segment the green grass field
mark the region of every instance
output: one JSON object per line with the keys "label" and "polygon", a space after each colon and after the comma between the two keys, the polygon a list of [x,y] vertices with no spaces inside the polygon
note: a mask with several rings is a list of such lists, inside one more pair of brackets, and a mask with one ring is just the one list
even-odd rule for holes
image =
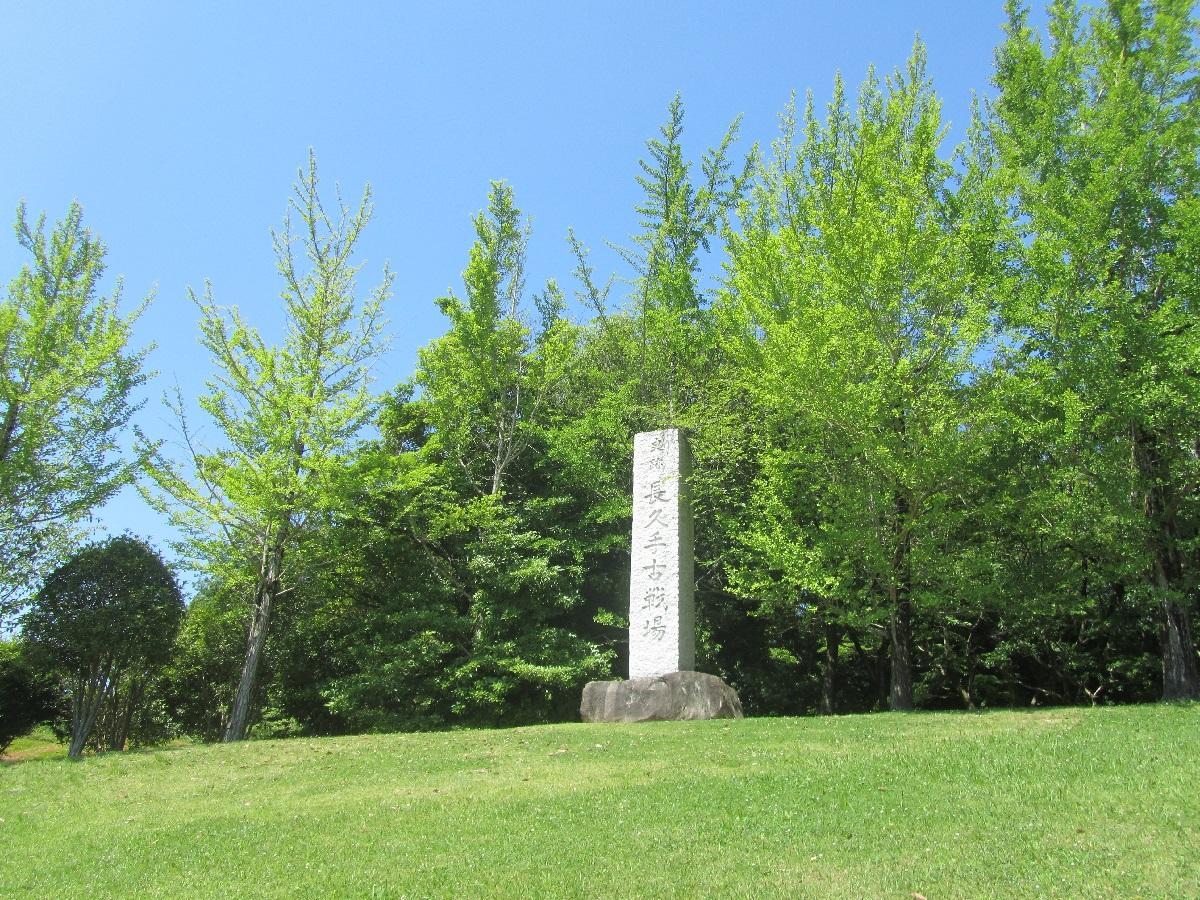
{"label": "green grass field", "polygon": [[904,897],[1200,897],[1200,705],[670,723],[629,726],[577,724],[505,730],[253,742],[106,755],[77,762],[42,753],[0,767],[0,896],[317,896]]}

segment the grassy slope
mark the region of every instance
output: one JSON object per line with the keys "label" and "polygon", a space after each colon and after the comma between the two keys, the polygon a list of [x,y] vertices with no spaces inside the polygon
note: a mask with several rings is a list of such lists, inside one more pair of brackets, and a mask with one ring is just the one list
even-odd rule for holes
{"label": "grassy slope", "polygon": [[158,895],[530,896],[928,896],[1200,896],[1200,705],[964,714],[920,714],[611,726],[569,725],[509,730],[261,742],[108,755],[78,763],[44,757],[0,767],[0,896]]}

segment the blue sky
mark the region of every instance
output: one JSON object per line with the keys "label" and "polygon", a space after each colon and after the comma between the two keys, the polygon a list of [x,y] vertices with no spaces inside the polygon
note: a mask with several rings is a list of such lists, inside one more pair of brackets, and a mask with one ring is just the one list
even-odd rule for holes
{"label": "blue sky", "polygon": [[[769,143],[792,90],[825,100],[837,70],[854,89],[872,63],[885,72],[904,63],[918,32],[928,47],[929,69],[956,141],[963,137],[972,91],[988,94],[993,50],[1001,38],[1002,0],[571,3],[190,3],[9,0],[0,14],[4,51],[0,55],[0,215],[10,222],[18,200],[59,219],[73,198],[84,204],[85,222],[109,247],[109,273],[123,275],[129,305],[153,289],[157,297],[137,326],[136,345],[156,344],[150,364],[158,371],[139,421],[148,434],[171,437],[160,396],[177,381],[187,398],[199,394],[211,366],[197,340],[198,315],[186,292],[210,279],[217,302],[237,306],[269,336],[281,325],[268,228],[280,223],[297,169],[313,147],[326,186],[338,181],[351,201],[370,182],[377,214],[362,244],[362,289],[375,285],[385,259],[397,274],[390,312],[393,348],[376,369],[380,391],[412,375],[418,348],[445,330],[434,299],[458,283],[472,237],[470,216],[484,204],[490,180],[507,179],[534,224],[528,273],[531,289],[555,275],[569,289],[568,225],[591,247],[599,274],[625,274],[604,241],[623,243],[636,228],[637,162],[676,91],[687,106],[685,141],[695,154],[719,140],[730,120],[742,113],[743,145]],[[165,541],[169,529],[129,491],[100,513],[101,526]],[[14,239],[0,236],[0,284],[7,284],[23,262]]]}

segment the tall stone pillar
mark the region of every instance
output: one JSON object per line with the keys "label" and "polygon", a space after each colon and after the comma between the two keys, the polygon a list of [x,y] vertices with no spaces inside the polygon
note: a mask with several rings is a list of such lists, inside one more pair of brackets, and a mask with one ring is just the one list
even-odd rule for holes
{"label": "tall stone pillar", "polygon": [[636,434],[634,444],[632,559],[630,587],[630,679],[694,670],[695,642],[693,522],[687,483],[690,472],[690,458],[685,438],[676,428]]}
{"label": "tall stone pillar", "polygon": [[593,681],[584,685],[579,713],[584,722],[634,723],[643,721],[742,718],[743,712],[736,691],[717,676],[695,671],[695,636],[693,523],[688,491],[690,460],[685,439],[676,429],[636,434],[634,446],[632,557],[629,624],[630,679],[618,681]]}

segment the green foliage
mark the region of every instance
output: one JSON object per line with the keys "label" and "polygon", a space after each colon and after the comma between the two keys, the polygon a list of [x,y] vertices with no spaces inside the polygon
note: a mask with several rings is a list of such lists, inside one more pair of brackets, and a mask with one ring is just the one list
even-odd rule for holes
{"label": "green foliage", "polygon": [[684,107],[678,94],[669,105],[667,122],[660,129],[661,137],[647,141],[649,158],[638,161],[643,173],[636,178],[645,195],[636,208],[642,230],[634,236],[635,249],[620,252],[636,273],[631,312],[637,333],[631,370],[624,376],[635,384],[635,414],[646,429],[680,425],[688,408],[698,401],[710,360],[699,337],[706,329],[707,293],[699,286],[703,257],[712,250],[714,240],[722,237],[750,179],[756,153],[748,154],[739,173],[734,171],[732,156],[740,120],[732,122],[719,144],[701,155],[699,181],[693,180],[691,163],[685,160],[682,144]]}
{"label": "green foliage", "polygon": [[23,643],[17,640],[0,640],[0,756],[4,753],[13,740],[26,734],[36,725],[52,718],[55,712],[55,696],[51,683],[37,672],[27,657]]}
{"label": "green foliage", "polygon": [[19,245],[31,256],[0,302],[0,627],[22,604],[46,570],[63,559],[77,541],[89,515],[135,477],[147,450],[131,454],[122,451],[121,440],[140,404],[133,394],[146,381],[142,368],[145,352],[128,351],[132,326],[145,304],[124,317],[119,311],[121,285],[118,281],[110,297],[98,296],[107,248],[82,225],[82,209],[75,204],[47,236],[44,216],[31,224],[22,205],[18,207],[15,230]]}
{"label": "green foliage", "polygon": [[556,388],[571,355],[571,330],[560,317],[563,306],[562,294],[552,280],[535,302],[542,321],[536,335],[525,323],[522,312],[526,244],[531,229],[515,205],[512,188],[502,182],[493,182],[487,210],[474,218],[476,237],[464,275],[465,301],[451,293],[437,301],[450,323],[449,333],[421,350],[416,383],[422,390],[434,452],[457,465],[471,488],[481,494],[500,494],[506,472],[529,446],[550,393]]}
{"label": "green foliage", "polygon": [[[598,316],[582,328],[564,322],[553,286],[537,333],[522,313],[527,227],[507,185],[495,184],[464,274],[465,296],[441,299],[450,331],[422,351],[418,398],[407,385],[385,407],[380,481],[355,504],[369,511],[338,544],[345,579],[315,588],[284,642],[283,707],[311,730],[521,721],[569,713],[570,683],[599,666],[606,647],[620,672],[628,560],[629,444],[634,431],[673,423],[687,428],[694,451],[701,660],[735,682],[755,711],[1054,702],[1098,702],[1147,696],[1147,623],[1136,591],[1096,576],[1095,555],[1121,553],[1098,529],[1112,527],[1072,481],[1045,482],[1046,446],[1015,412],[1035,408],[1006,363],[1015,347],[994,337],[1002,300],[1024,288],[1002,159],[985,120],[973,125],[970,144],[943,158],[940,115],[918,44],[907,68],[881,83],[870,75],[853,107],[839,82],[827,116],[789,114],[773,160],[761,168],[734,231],[733,210],[751,186],[746,173],[731,175],[733,129],[701,161],[698,182],[682,152],[682,105],[676,100],[642,167],[641,230],[626,257],[636,272],[629,309],[612,311],[573,233],[581,298]],[[728,288],[716,303],[700,286],[704,260],[720,239],[731,249]],[[1071,528],[1085,555],[1065,559],[1053,536]],[[305,668],[303,646],[322,646],[325,665]],[[1060,531],[1032,527],[1049,516]]]}
{"label": "green foliage", "polygon": [[731,315],[742,314],[737,375],[768,430],[740,562],[733,575],[739,590],[785,612],[815,605],[826,619],[860,625],[884,620],[891,636],[893,661],[891,703],[899,709],[910,706],[911,609],[941,605],[958,591],[964,574],[945,570],[946,542],[972,510],[961,502],[977,451],[976,399],[969,387],[975,359],[988,339],[994,289],[988,278],[992,208],[982,193],[982,176],[973,158],[959,153],[956,166],[937,155],[944,133],[937,100],[926,77],[924,49],[918,42],[906,68],[880,82],[870,72],[851,112],[839,79],[824,122],[817,119],[810,100],[805,112],[803,141],[795,147],[795,123],[790,118],[750,214],[748,231],[732,240]]}
{"label": "green foliage", "polygon": [[[270,735],[532,723],[572,718],[583,682],[625,671],[632,435],[642,430],[681,427],[693,451],[699,665],[733,682],[751,713],[1115,702],[1200,695],[1193,635],[1200,566],[1200,332],[1193,327],[1200,279],[1200,138],[1194,18],[1187,0],[1115,0],[1096,10],[1054,0],[1042,37],[1014,1],[996,61],[996,97],[976,110],[964,146],[950,148],[919,40],[907,64],[881,80],[871,69],[853,100],[839,77],[826,111],[790,104],[769,159],[737,158],[739,120],[695,160],[685,152],[683,103],[677,96],[639,164],[636,234],[622,256],[631,293],[615,307],[572,230],[577,299],[594,317],[575,324],[556,280],[530,296],[525,281],[531,227],[506,182],[492,182],[457,291],[436,300],[449,328],[420,350],[417,371],[380,401],[369,393],[368,366],[382,348],[381,314],[392,276],[360,300],[353,251],[371,216],[369,191],[356,207],[324,208],[311,155],[275,245],[286,335],[271,347],[237,309],[193,293],[216,371],[200,403],[219,440],[202,448],[175,397],[188,458],[180,465],[154,453],[155,502],[186,532],[188,557],[205,578],[161,680],[114,680],[92,744],[182,730],[206,740]],[[2,306],[9,418],[0,435],[1,532],[9,603],[71,538],[78,518],[134,473],[113,449],[141,374],[114,302],[94,299],[104,249],[81,228],[77,209],[47,238],[18,215],[18,236],[35,257]],[[19,384],[45,384],[48,397],[85,372],[109,373],[42,409]],[[44,422],[86,423],[72,436]]]}
{"label": "green foliage", "polygon": [[486,499],[472,503],[462,524],[470,523],[472,531],[464,545],[466,586],[471,590],[464,607],[470,627],[470,655],[456,664],[448,685],[455,698],[452,711],[468,722],[510,723],[559,720],[574,716],[583,683],[607,674],[611,656],[584,636],[589,624],[581,591],[582,571],[562,519],[569,498],[530,499],[504,509]]}
{"label": "green foliage", "polygon": [[[548,430],[561,418],[579,378],[577,363],[578,330],[562,319],[563,299],[554,281],[533,301],[540,318],[536,331],[525,322],[523,283],[528,228],[507,184],[494,183],[487,210],[475,218],[476,239],[464,275],[465,301],[451,294],[437,302],[450,321],[449,333],[422,349],[416,382],[422,390],[419,402],[398,396],[385,418],[385,442],[431,466],[428,500],[405,524],[439,576],[439,591],[411,592],[407,608],[385,614],[382,627],[402,643],[388,676],[419,692],[413,699],[416,720],[506,723],[537,721],[569,716],[584,682],[607,671],[609,656],[585,635],[593,627],[581,591],[583,552],[568,523],[575,504],[570,483],[562,484],[553,465],[544,464]],[[371,676],[361,668],[340,684],[345,690],[379,692]],[[416,441],[410,437],[414,418],[421,422]]]}
{"label": "green foliage", "polygon": [[48,576],[22,620],[23,636],[35,658],[59,674],[71,703],[69,756],[78,757],[107,712],[113,716],[105,725],[111,749],[122,749],[131,719],[141,701],[147,679],[167,662],[185,607],[173,573],[154,550],[136,538],[122,536],[86,546]]}
{"label": "green foliage", "polygon": [[212,580],[206,580],[188,606],[158,693],[169,709],[171,718],[185,734],[202,740],[215,741],[223,734],[245,650],[245,602],[236,585],[221,585]]}
{"label": "green foliage", "polygon": [[[711,596],[701,594],[700,613],[723,602],[721,565],[712,563],[721,556],[729,534],[708,513],[722,506],[731,483],[712,470],[727,471],[729,435],[717,421],[721,417],[712,398],[726,383],[710,308],[712,292],[704,286],[704,271],[716,258],[736,206],[748,184],[755,157],[753,150],[737,172],[733,164],[738,122],[734,121],[717,146],[702,153],[697,166],[686,158],[683,143],[684,105],[675,97],[659,136],[648,141],[638,181],[644,195],[636,210],[641,230],[633,237],[633,248],[619,251],[632,270],[633,291],[623,309],[608,309],[611,283],[600,289],[582,243],[571,233],[580,299],[597,313],[596,319],[579,333],[576,361],[546,436],[547,467],[559,473],[560,491],[570,493],[579,512],[571,537],[587,570],[587,584],[593,592],[599,635],[616,650],[616,673],[626,672],[624,623],[627,612],[632,439],[637,431],[677,425],[689,431],[697,463],[692,498],[701,516],[697,550],[704,588],[714,584]],[[701,631],[701,658],[712,648]]]}
{"label": "green foliage", "polygon": [[160,492],[152,498],[188,536],[188,551],[203,571],[225,583],[245,585],[252,612],[244,663],[227,724],[226,739],[242,739],[250,720],[257,675],[274,601],[303,580],[306,541],[328,524],[351,513],[345,489],[349,468],[347,456],[376,409],[369,391],[369,365],[384,350],[382,310],[393,276],[385,267],[382,283],[361,304],[356,297],[354,249],[371,216],[369,188],[353,212],[341,202],[330,212],[321,201],[315,158],[310,152],[307,169],[301,171],[282,230],[272,237],[286,315],[286,336],[281,346],[269,346],[235,308],[226,311],[216,304],[209,289],[193,298],[201,312],[202,341],[218,369],[200,403],[222,436],[225,445],[209,450],[195,445],[180,399],[174,407],[191,454],[191,476],[160,454],[155,457],[152,473]]}
{"label": "green foliage", "polygon": [[1010,264],[1019,277],[1000,310],[1008,335],[999,361],[1008,377],[997,425],[1020,436],[1031,449],[1011,486],[1028,527],[1043,535],[1052,555],[1050,602],[1093,604],[1113,590],[1158,610],[1165,698],[1200,697],[1200,676],[1189,619],[1195,607],[1197,547],[1200,519],[1196,488],[1200,470],[1194,437],[1200,429],[1197,369],[1195,211],[1200,199],[1200,98],[1196,93],[1196,26],[1190,2],[1123,2],[1084,12],[1063,1],[1050,4],[1049,40],[1043,45],[1018,3],[1010,3],[1006,40],[997,53],[997,98],[987,125],[998,166],[996,189],[1011,208]]}
{"label": "green foliage", "polygon": [[[218,307],[208,286],[202,296],[192,295],[201,312],[202,341],[218,369],[200,403],[229,446],[207,451],[194,447],[194,481],[187,481],[166,459],[158,456],[153,473],[165,495],[176,502],[168,510],[192,538],[191,548],[204,568],[218,571],[232,550],[238,560],[258,556],[262,547],[285,541],[305,528],[308,520],[338,511],[337,481],[344,465],[344,454],[376,409],[368,391],[367,365],[381,352],[382,308],[393,277],[385,268],[383,281],[358,309],[354,293],[357,268],[350,260],[356,243],[371,216],[369,189],[354,212],[342,205],[328,213],[319,196],[315,158],[310,156],[308,168],[301,172],[281,233],[271,232],[287,319],[285,343],[269,347],[236,308]],[[296,245],[311,264],[302,270]],[[182,424],[187,425],[181,409],[176,409]]]}

